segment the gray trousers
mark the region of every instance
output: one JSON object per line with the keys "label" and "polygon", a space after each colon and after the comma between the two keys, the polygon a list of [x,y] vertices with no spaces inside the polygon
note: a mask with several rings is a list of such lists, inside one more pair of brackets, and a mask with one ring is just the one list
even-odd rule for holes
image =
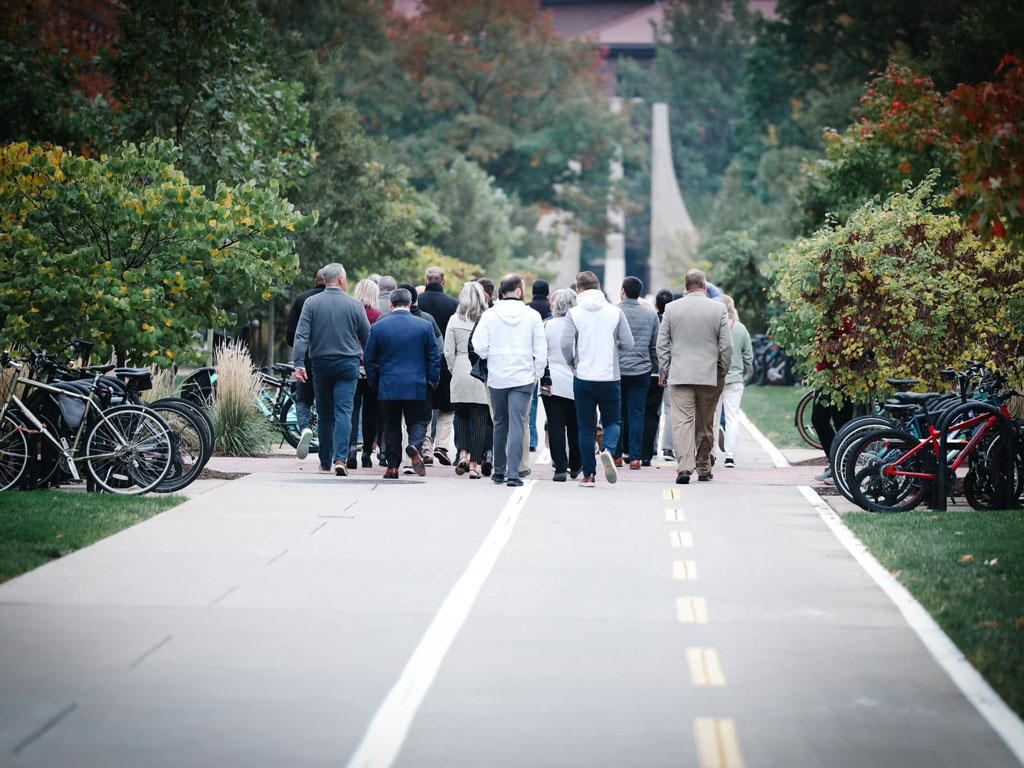
{"label": "gray trousers", "polygon": [[524,436],[534,385],[528,384],[516,387],[497,389],[489,387],[494,425],[494,444],[493,448],[494,472],[498,474],[505,474],[507,478],[519,478],[520,462],[523,457]]}

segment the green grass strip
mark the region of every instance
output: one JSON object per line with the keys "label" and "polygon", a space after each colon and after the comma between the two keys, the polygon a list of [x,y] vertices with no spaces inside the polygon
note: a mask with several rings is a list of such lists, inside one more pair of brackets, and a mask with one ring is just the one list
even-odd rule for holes
{"label": "green grass strip", "polygon": [[86,546],[155,515],[186,500],[182,496],[150,495],[141,497],[54,491],[17,492],[0,492],[0,583]]}
{"label": "green grass strip", "polygon": [[946,511],[916,510],[906,513],[882,515],[852,512],[843,516],[844,521],[880,561],[929,612],[958,647],[1013,710],[1024,716],[1024,533],[1024,511]]}
{"label": "green grass strip", "polygon": [[794,424],[795,411],[800,400],[807,390],[803,387],[761,386],[746,386],[744,391],[741,403],[741,408],[762,433],[778,448],[783,449],[796,447],[801,448],[811,448],[801,438]]}

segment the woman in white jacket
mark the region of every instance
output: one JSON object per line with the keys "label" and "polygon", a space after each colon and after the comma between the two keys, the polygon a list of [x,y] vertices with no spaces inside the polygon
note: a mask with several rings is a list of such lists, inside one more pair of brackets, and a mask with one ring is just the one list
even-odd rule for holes
{"label": "woman in white jacket", "polygon": [[489,430],[490,420],[486,385],[471,375],[472,366],[468,356],[468,343],[474,327],[487,308],[484,291],[477,282],[469,282],[464,285],[459,297],[459,305],[455,315],[448,321],[444,341],[444,354],[451,376],[451,401],[457,417],[456,444],[460,454],[456,466],[456,475],[468,474],[471,479],[480,479],[479,464],[483,461],[486,434]]}
{"label": "woman in white jacket", "polygon": [[549,350],[556,350],[556,354],[549,354],[548,367],[551,382],[549,387],[542,380],[541,391],[547,422],[550,450],[555,470],[553,478],[554,482],[566,482],[568,473],[575,479],[581,471],[582,462],[578,437],[579,433],[573,391],[573,374],[563,355],[558,353],[566,322],[565,316],[576,303],[576,292],[566,289],[561,289],[554,292],[549,299],[552,316],[544,325]]}

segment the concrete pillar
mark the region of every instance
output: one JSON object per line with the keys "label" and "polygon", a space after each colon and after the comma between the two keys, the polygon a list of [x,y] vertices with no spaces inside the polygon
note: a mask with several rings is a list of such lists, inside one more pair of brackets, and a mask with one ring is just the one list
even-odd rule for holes
{"label": "concrete pillar", "polygon": [[647,292],[653,295],[666,286],[681,291],[683,278],[687,270],[694,266],[699,242],[699,234],[689,215],[679,187],[674,168],[669,130],[668,104],[655,102],[652,109],[651,167],[652,173],[651,198],[651,246]]}

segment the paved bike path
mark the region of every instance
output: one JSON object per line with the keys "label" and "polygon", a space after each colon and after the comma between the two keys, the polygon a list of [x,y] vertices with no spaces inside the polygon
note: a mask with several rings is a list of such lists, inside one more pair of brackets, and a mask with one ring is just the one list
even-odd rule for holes
{"label": "paved bike path", "polygon": [[[794,486],[808,470],[775,470],[755,442],[743,436],[740,470],[717,470],[715,482],[675,488],[670,467],[623,474],[621,483],[592,490],[538,479],[415,716],[393,764],[404,768],[518,766],[1012,766],[1018,762],[932,659],[893,604],[845,550]],[[0,766],[341,766],[346,764],[433,619],[498,519],[511,491],[435,468],[425,483],[382,484],[368,471],[346,481],[311,473],[311,461],[224,484],[162,515],[0,587]]]}

